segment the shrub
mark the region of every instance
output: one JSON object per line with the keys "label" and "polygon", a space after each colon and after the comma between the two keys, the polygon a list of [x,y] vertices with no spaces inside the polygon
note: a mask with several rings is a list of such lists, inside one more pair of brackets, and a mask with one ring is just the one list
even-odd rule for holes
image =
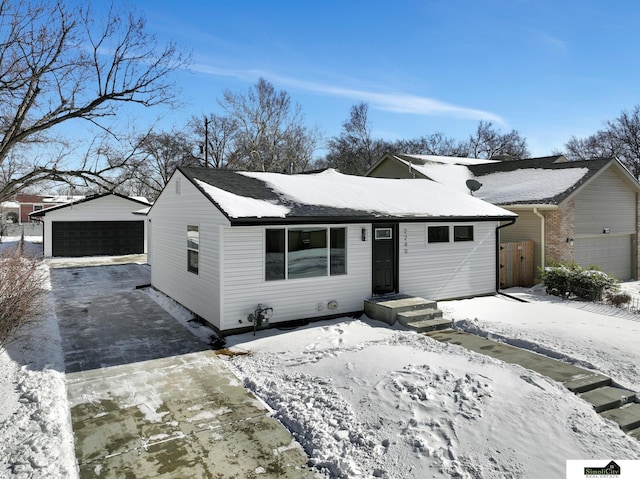
{"label": "shrub", "polygon": [[555,263],[550,266],[540,270],[541,279],[546,288],[547,293],[563,297],[573,296],[583,300],[594,301],[601,301],[606,294],[612,294],[618,291],[618,283],[616,279],[596,269],[596,267],[590,266],[589,269],[584,269],[575,263]]}
{"label": "shrub", "polygon": [[44,286],[46,278],[41,260],[21,256],[17,248],[15,252],[0,254],[0,350],[17,339],[21,328],[38,320],[44,304],[45,293]]}
{"label": "shrub", "polygon": [[618,308],[625,304],[629,303],[632,299],[630,295],[626,293],[614,293],[607,296],[607,302],[612,305]]}

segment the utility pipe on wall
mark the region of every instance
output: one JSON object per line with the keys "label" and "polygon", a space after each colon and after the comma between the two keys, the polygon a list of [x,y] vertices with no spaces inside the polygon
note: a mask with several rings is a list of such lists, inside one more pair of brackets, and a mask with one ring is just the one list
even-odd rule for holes
{"label": "utility pipe on wall", "polygon": [[545,219],[544,215],[539,212],[537,207],[533,207],[533,213],[540,218],[541,229],[540,248],[540,256],[541,254],[540,263],[540,268],[544,269],[545,265]]}

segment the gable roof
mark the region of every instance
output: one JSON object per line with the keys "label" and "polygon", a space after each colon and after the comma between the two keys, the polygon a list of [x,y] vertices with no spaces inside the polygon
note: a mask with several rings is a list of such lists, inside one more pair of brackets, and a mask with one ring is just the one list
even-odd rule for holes
{"label": "gable roof", "polygon": [[619,168],[622,173],[628,175],[628,171],[615,159],[598,159],[579,161],[558,161],[558,157],[544,157],[520,160],[511,160],[493,164],[476,165],[468,167],[475,179],[484,185],[475,195],[495,204],[506,205],[530,204],[551,205],[558,205],[565,201],[584,185],[596,176],[609,167]]}
{"label": "gable roof", "polygon": [[78,200],[33,212],[28,215],[31,217],[42,217],[49,213],[66,208],[70,208],[76,205],[108,196],[115,196],[146,207],[151,206],[149,202],[145,201],[140,197],[129,197],[118,193],[109,192],[85,197]]}
{"label": "gable roof", "polygon": [[409,221],[417,221],[450,219],[483,221],[515,218],[513,213],[473,197],[452,191],[444,186],[431,181],[405,179],[397,180],[345,175],[331,169],[319,173],[299,175],[287,175],[276,173],[250,172],[194,167],[178,167],[179,171],[187,178],[228,218],[232,225],[336,222]]}
{"label": "gable roof", "polygon": [[578,161],[569,161],[562,155],[557,155],[517,160],[493,161],[484,160],[477,163],[460,163],[456,157],[449,157],[448,161],[439,161],[437,157],[432,157],[431,161],[414,161],[421,155],[385,155],[381,160],[399,162],[407,166],[417,176],[439,182],[461,192],[468,192],[466,181],[473,178],[483,185],[474,195],[493,204],[504,206],[511,205],[558,205],[568,199],[600,173],[609,168],[617,168],[626,179],[628,183],[640,191],[640,185],[619,161],[610,158]]}

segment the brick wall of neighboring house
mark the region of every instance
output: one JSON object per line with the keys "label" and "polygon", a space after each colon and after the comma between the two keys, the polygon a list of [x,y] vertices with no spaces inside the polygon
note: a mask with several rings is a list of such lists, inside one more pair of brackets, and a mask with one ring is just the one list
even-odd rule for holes
{"label": "brick wall of neighboring house", "polygon": [[571,199],[564,208],[545,212],[546,222],[545,236],[546,238],[546,250],[545,252],[547,259],[557,262],[572,262],[575,258],[574,246],[567,242],[567,238],[572,239],[575,235],[575,200]]}
{"label": "brick wall of neighboring house", "polygon": [[31,212],[55,206],[55,204],[49,203],[44,203],[45,198],[50,198],[49,196],[45,196],[24,194],[18,194],[14,197],[16,202],[20,203],[20,217],[19,219],[20,223],[28,223],[33,220],[28,216]]}

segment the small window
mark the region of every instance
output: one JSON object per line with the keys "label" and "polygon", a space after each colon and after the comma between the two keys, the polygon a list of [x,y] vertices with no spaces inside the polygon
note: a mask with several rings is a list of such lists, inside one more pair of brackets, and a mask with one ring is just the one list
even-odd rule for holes
{"label": "small window", "polygon": [[280,280],[285,279],[285,229],[266,229],[266,247],[265,274],[265,278],[267,281],[274,280]]}
{"label": "small window", "polygon": [[438,243],[449,242],[449,226],[428,226],[428,243]]}
{"label": "small window", "polygon": [[40,211],[44,208],[43,207],[42,205],[33,205],[33,211]]}
{"label": "small window", "polygon": [[346,274],[346,228],[330,228],[330,275],[341,275]]}
{"label": "small window", "polygon": [[456,242],[469,241],[473,241],[474,238],[473,233],[473,226],[454,226],[454,241]]}
{"label": "small window", "polygon": [[375,240],[388,240],[392,239],[392,228],[379,228],[375,229]]}
{"label": "small window", "polygon": [[188,271],[193,273],[198,274],[199,252],[199,226],[195,225],[187,225],[187,267]]}

